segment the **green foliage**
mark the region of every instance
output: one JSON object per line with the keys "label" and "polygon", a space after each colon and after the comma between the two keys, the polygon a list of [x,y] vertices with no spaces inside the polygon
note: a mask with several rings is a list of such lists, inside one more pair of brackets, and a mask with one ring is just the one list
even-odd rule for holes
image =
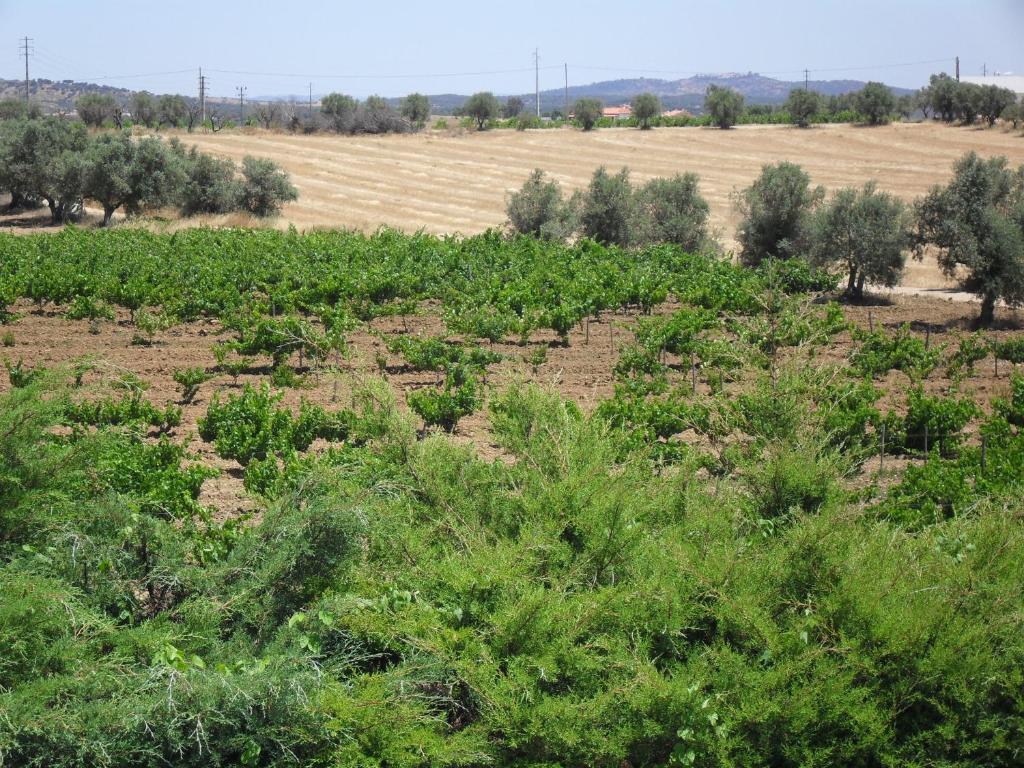
{"label": "green foliage", "polygon": [[75,109],[80,119],[89,127],[98,128],[108,124],[118,123],[119,128],[121,108],[117,101],[111,94],[87,93],[79,97],[75,103]]}
{"label": "green foliage", "polygon": [[1018,334],[1003,340],[995,342],[991,345],[993,354],[999,359],[1010,361],[1015,364],[1024,363],[1024,334]]}
{"label": "green foliage", "polygon": [[102,300],[97,300],[89,296],[79,295],[73,300],[65,314],[66,319],[73,320],[87,319],[92,320],[115,320],[114,310]]}
{"label": "green foliage", "polygon": [[276,215],[284,203],[296,200],[299,193],[290,181],[288,174],[280,169],[277,164],[268,159],[245,156],[242,163],[242,184],[240,192],[240,208],[259,217],[266,217]]}
{"label": "green foliage", "polygon": [[992,324],[996,301],[1001,299],[1012,307],[1024,303],[1024,200],[1024,174],[1012,172],[1007,166],[1005,157],[995,157],[984,160],[971,151],[954,164],[954,177],[946,187],[935,186],[915,205],[917,222],[916,245],[919,257],[927,244],[939,248],[938,263],[944,274],[961,281],[963,288],[976,294],[982,301],[979,323],[984,326]]}
{"label": "green foliage", "polygon": [[991,344],[980,332],[960,337],[957,349],[950,357],[947,364],[947,369],[951,377],[959,376],[963,372],[972,373],[974,369],[974,364],[984,359],[989,353]]}
{"label": "green foliage", "polygon": [[882,328],[872,333],[854,330],[854,338],[861,343],[850,355],[850,364],[859,375],[873,377],[883,374],[893,369],[902,371],[913,379],[924,378],[936,367],[941,357],[940,349],[927,349],[924,341],[912,334],[908,325],[902,325],[891,337]]}
{"label": "green foliage", "polygon": [[488,121],[498,118],[501,113],[501,105],[492,92],[479,92],[471,95],[462,108],[462,113],[475,120],[477,129],[482,131],[486,128]]}
{"label": "green foliage", "polygon": [[480,371],[502,359],[500,354],[478,346],[469,348],[458,342],[450,341],[442,337],[420,337],[403,335],[387,342],[388,348],[391,352],[401,354],[413,370],[432,371],[444,371],[457,366],[463,366]]}
{"label": "green foliage", "polygon": [[635,213],[636,219],[634,239],[642,243],[671,243],[679,245],[684,251],[693,252],[708,248],[712,241],[708,226],[709,206],[698,190],[698,178],[696,174],[688,173],[667,178],[654,178],[635,191]]}
{"label": "green foliage", "polygon": [[817,266],[840,264],[848,274],[847,293],[857,298],[862,298],[865,281],[888,287],[896,286],[902,276],[907,252],[913,244],[910,216],[905,205],[898,199],[884,192],[879,192],[874,182],[869,182],[860,193],[854,187],[836,191],[830,200],[815,211],[810,223],[811,259]]}
{"label": "green foliage", "polygon": [[509,226],[515,233],[559,241],[564,240],[573,231],[572,211],[566,206],[558,181],[548,180],[543,171],[535,169],[520,190],[510,194],[506,206]]}
{"label": "green foliage", "polygon": [[180,425],[181,419],[181,410],[173,405],[169,405],[162,409],[155,406],[143,397],[140,390],[134,388],[119,397],[107,396],[77,401],[69,400],[65,403],[64,416],[67,423],[88,426],[106,426],[149,425],[157,428],[162,432],[166,432]]}
{"label": "green foliage", "polygon": [[407,398],[409,406],[423,421],[426,427],[437,426],[448,432],[454,431],[459,420],[479,409],[482,401],[480,385],[473,370],[459,365],[453,365],[446,370],[444,386],[440,388],[421,388],[409,392]]}
{"label": "green foliage", "polygon": [[970,398],[926,396],[920,385],[909,391],[907,403],[907,412],[901,420],[891,413],[886,418],[886,449],[891,452],[936,451],[944,456],[955,454],[963,439],[962,431],[971,420],[978,415],[978,408]]}
{"label": "green foliage", "polygon": [[810,188],[810,177],[797,165],[787,162],[763,166],[761,174],[750,187],[740,192],[735,202],[741,220],[736,233],[741,247],[740,260],[748,266],[755,266],[769,258],[783,259],[801,255],[807,251],[810,217],[813,209],[824,196],[823,188]]}
{"label": "green foliage", "polygon": [[789,115],[792,123],[802,128],[806,128],[811,124],[812,120],[822,109],[822,99],[820,94],[815,91],[797,88],[790,91],[785,104],[785,110]]}
{"label": "green foliage", "polygon": [[633,241],[634,198],[629,179],[629,170],[624,168],[614,175],[610,175],[602,165],[595,172],[583,197],[579,215],[580,227],[583,234],[599,243],[605,244],[628,245]]}
{"label": "green foliage", "polygon": [[715,124],[721,129],[727,129],[735,125],[743,110],[744,98],[742,94],[730,88],[711,85],[707,88],[704,104],[705,112],[710,114]]}
{"label": "green foliage", "polygon": [[172,376],[173,380],[182,387],[182,398],[185,403],[191,403],[194,399],[200,386],[210,379],[210,375],[202,367],[192,367],[190,368],[176,369]]}
{"label": "green foliage", "polygon": [[877,125],[887,123],[895,108],[895,98],[890,90],[885,84],[877,82],[868,82],[855,96],[856,110],[865,116],[869,125]]}
{"label": "green foliage", "polygon": [[646,130],[651,129],[651,120],[661,114],[662,108],[660,99],[653,93],[645,92],[634,97],[631,103],[632,115],[638,122],[641,129]]}
{"label": "green foliage", "polygon": [[576,101],[573,107],[574,119],[584,131],[590,131],[595,127],[603,112],[603,104],[599,99],[585,98],[581,98]]}
{"label": "green foliage", "polygon": [[416,127],[421,128],[426,124],[430,117],[431,106],[428,97],[419,93],[413,93],[406,96],[402,101],[400,108],[400,115]]}

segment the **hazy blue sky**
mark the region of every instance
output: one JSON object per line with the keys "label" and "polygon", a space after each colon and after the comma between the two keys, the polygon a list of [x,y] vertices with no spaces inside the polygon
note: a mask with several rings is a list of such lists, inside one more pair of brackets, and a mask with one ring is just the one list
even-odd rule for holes
{"label": "hazy blue sky", "polygon": [[562,86],[562,62],[568,62],[570,84],[644,75],[672,79],[699,72],[755,71],[785,79],[800,80],[805,66],[819,79],[879,79],[894,85],[917,87],[934,71],[952,71],[954,56],[960,55],[963,74],[980,74],[982,67],[1024,73],[1024,0],[763,0],[643,1],[513,0],[509,2],[454,0],[323,2],[240,0],[175,0],[120,2],[92,0],[0,0],[0,78],[23,78],[18,37],[28,34],[36,50],[29,63],[34,76],[93,81],[159,92],[195,92],[197,67],[205,67],[212,95],[232,95],[237,85],[246,85],[250,96],[305,93],[310,80],[315,94],[338,90],[355,95],[460,92],[490,89],[502,94],[533,91],[533,48],[540,48],[542,89]]}

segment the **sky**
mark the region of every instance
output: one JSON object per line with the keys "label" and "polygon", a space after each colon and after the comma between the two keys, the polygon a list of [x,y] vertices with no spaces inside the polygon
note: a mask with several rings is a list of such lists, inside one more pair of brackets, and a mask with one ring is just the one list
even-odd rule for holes
{"label": "sky", "polygon": [[0,79],[23,79],[25,62],[18,52],[22,35],[31,38],[30,76],[55,80],[70,79],[156,92],[196,93],[199,67],[203,67],[211,96],[232,96],[244,85],[249,97],[304,95],[340,91],[361,98],[373,93],[397,97],[413,91],[435,94],[490,90],[502,95],[534,91],[534,49],[540,51],[540,89],[563,87],[565,64],[572,86],[629,76],[676,79],[697,73],[756,72],[785,80],[802,80],[805,66],[813,79],[880,80],[895,86],[919,87],[937,70],[952,73],[958,54],[964,76],[994,71],[1024,73],[1024,0],[700,0],[593,0],[518,0],[498,2],[458,0],[333,2],[238,0],[136,0],[124,3],[95,0],[0,0]]}

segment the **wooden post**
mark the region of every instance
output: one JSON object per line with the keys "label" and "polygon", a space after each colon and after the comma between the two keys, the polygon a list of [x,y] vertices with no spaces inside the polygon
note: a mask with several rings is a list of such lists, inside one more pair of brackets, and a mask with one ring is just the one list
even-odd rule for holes
{"label": "wooden post", "polygon": [[589,346],[589,327],[590,321],[588,316],[585,320],[585,344]]}
{"label": "wooden post", "polygon": [[886,426],[883,421],[881,428],[880,453],[880,457],[879,472],[882,473],[884,469],[885,442],[886,436]]}

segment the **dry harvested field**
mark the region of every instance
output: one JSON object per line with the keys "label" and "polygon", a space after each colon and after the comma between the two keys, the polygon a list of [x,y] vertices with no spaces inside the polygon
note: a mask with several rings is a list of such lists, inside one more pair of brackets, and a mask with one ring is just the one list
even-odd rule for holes
{"label": "dry harvested field", "polygon": [[630,167],[637,181],[691,170],[701,177],[701,188],[711,205],[713,223],[728,242],[736,225],[729,194],[749,184],[764,163],[787,160],[802,164],[815,182],[831,188],[877,180],[882,188],[910,200],[948,178],[953,160],[971,149],[985,155],[1005,154],[1013,164],[1024,163],[1024,139],[1019,134],[998,129],[955,128],[936,124],[897,124],[875,128],[839,125],[801,130],[785,126],[742,126],[729,131],[692,128],[665,128],[644,132],[634,129],[606,129],[588,133],[572,130],[462,132],[456,133],[429,131],[417,135],[373,137],[299,136],[262,132],[202,135],[186,137],[206,150],[239,160],[247,154],[271,157],[289,171],[300,192],[300,199],[287,207],[281,221],[301,228],[321,226],[374,229],[383,224],[411,231],[475,233],[503,223],[506,193],[518,187],[533,168],[544,168],[570,190],[585,185],[596,166]]}

